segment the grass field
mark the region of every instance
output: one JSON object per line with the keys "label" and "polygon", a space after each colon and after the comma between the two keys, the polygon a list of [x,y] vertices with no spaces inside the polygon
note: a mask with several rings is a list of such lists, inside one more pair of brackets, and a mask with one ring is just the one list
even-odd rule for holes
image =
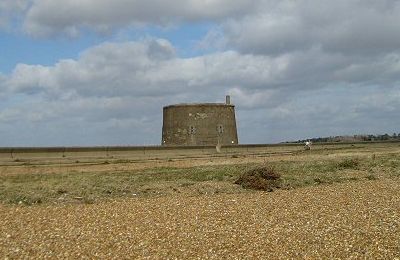
{"label": "grass field", "polygon": [[266,148],[244,153],[230,153],[222,156],[210,153],[208,158],[202,153],[198,159],[194,153],[188,153],[187,158],[181,156],[175,158],[173,153],[169,154],[170,158],[137,161],[133,158],[118,159],[94,158],[92,162],[88,159],[83,163],[48,162],[46,157],[33,161],[18,159],[13,160],[14,165],[0,166],[0,201],[4,203],[32,205],[31,204],[76,202],[92,203],[105,199],[121,197],[141,197],[158,196],[183,193],[189,195],[195,195],[209,193],[234,193],[249,192],[233,184],[240,175],[253,168],[264,165],[272,166],[283,177],[282,189],[290,189],[310,185],[317,185],[368,179],[391,178],[400,176],[400,159],[399,155],[400,145],[396,144],[374,144],[339,146],[323,148],[317,146],[311,151],[303,151],[301,147],[291,148],[290,155],[274,147],[271,152]]}
{"label": "grass field", "polygon": [[[212,150],[174,150],[162,153],[156,150],[139,156],[128,151],[113,154],[112,156],[86,153],[80,157],[78,153],[59,156],[49,153],[8,157],[0,157],[0,206],[1,210],[0,231],[0,255],[6,258],[37,257],[63,258],[122,256],[117,248],[123,248],[129,256],[137,258],[194,258],[253,257],[262,258],[262,252],[273,252],[278,257],[362,257],[383,258],[400,256],[400,249],[393,240],[400,237],[399,223],[400,209],[400,198],[398,190],[400,183],[400,143],[366,143],[365,144],[315,145],[311,151],[304,151],[301,146],[280,146],[231,149],[219,154]],[[263,192],[246,189],[233,183],[244,173],[261,166],[268,166],[281,176],[280,185],[271,192]],[[110,246],[105,248],[95,243],[94,238]],[[229,228],[236,230],[237,239],[233,240]],[[113,234],[118,231],[120,235],[114,237],[104,234],[107,230]],[[68,247],[74,243],[82,243],[80,249]],[[92,238],[85,242],[80,239],[90,234]],[[311,238],[297,240],[307,234],[307,229]],[[238,229],[240,221],[242,226],[244,234]],[[176,248],[180,240],[182,252]],[[215,214],[207,214],[213,204],[212,210]],[[272,221],[264,223],[261,217]],[[365,241],[376,244],[362,245]],[[40,243],[36,249],[32,243]],[[113,213],[126,218],[114,217]],[[262,241],[271,237],[276,240]],[[341,218],[345,223],[337,222]],[[132,226],[126,226],[130,220]]]}

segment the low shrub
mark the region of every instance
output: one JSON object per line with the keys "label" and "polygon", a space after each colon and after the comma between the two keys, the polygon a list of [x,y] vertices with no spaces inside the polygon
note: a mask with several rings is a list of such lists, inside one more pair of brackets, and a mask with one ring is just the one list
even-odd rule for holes
{"label": "low shrub", "polygon": [[235,184],[240,184],[243,188],[248,189],[260,190],[269,191],[273,191],[273,190],[281,187],[281,182],[282,182],[280,174],[276,172],[274,168],[267,166],[258,167],[248,171],[241,175],[235,182]]}
{"label": "low shrub", "polygon": [[366,179],[371,180],[376,180],[377,178],[375,175],[371,174],[367,176],[366,175]]}
{"label": "low shrub", "polygon": [[358,159],[352,158],[346,158],[337,163],[337,167],[339,168],[346,169],[357,169],[360,163]]}

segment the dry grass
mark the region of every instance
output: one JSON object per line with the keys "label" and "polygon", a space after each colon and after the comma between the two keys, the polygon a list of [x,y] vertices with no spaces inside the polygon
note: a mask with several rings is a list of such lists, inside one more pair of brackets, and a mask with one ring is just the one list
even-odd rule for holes
{"label": "dry grass", "polygon": [[[93,203],[106,199],[125,197],[143,197],[162,196],[182,193],[190,195],[221,193],[239,193],[246,192],[234,183],[242,174],[256,167],[272,167],[281,177],[277,186],[285,189],[289,189],[312,185],[317,185],[368,179],[370,180],[400,176],[400,168],[399,147],[392,144],[387,147],[373,145],[361,147],[354,147],[350,146],[346,149],[322,149],[305,152],[301,150],[293,154],[287,155],[266,155],[269,151],[259,151],[251,156],[244,154],[237,158],[227,157],[200,159],[161,160],[154,162],[139,162],[134,163],[128,160],[106,161],[102,163],[70,165],[58,164],[0,166],[0,202],[31,205],[36,204],[61,203]],[[375,153],[371,153],[371,149],[375,149]]]}

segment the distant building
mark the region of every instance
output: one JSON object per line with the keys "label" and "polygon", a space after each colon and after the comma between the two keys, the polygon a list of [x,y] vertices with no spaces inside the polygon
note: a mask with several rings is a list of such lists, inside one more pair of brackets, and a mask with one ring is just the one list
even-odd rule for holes
{"label": "distant building", "polygon": [[184,146],[197,145],[234,145],[238,144],[238,139],[235,115],[235,107],[230,102],[230,97],[226,96],[226,103],[211,103],[189,104],[180,104],[170,105],[163,108],[162,145],[180,145]]}

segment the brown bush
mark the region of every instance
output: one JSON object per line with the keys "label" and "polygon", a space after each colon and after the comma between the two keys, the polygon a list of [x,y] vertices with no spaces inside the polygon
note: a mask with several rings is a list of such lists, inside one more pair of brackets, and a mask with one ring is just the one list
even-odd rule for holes
{"label": "brown bush", "polygon": [[342,169],[356,169],[358,168],[360,163],[358,158],[346,158],[341,161],[337,163],[337,166]]}
{"label": "brown bush", "polygon": [[258,167],[246,172],[240,176],[238,180],[235,181],[235,184],[240,184],[243,188],[248,189],[261,190],[268,191],[272,191],[277,188],[281,188],[281,175],[276,172],[274,168],[266,166]]}

